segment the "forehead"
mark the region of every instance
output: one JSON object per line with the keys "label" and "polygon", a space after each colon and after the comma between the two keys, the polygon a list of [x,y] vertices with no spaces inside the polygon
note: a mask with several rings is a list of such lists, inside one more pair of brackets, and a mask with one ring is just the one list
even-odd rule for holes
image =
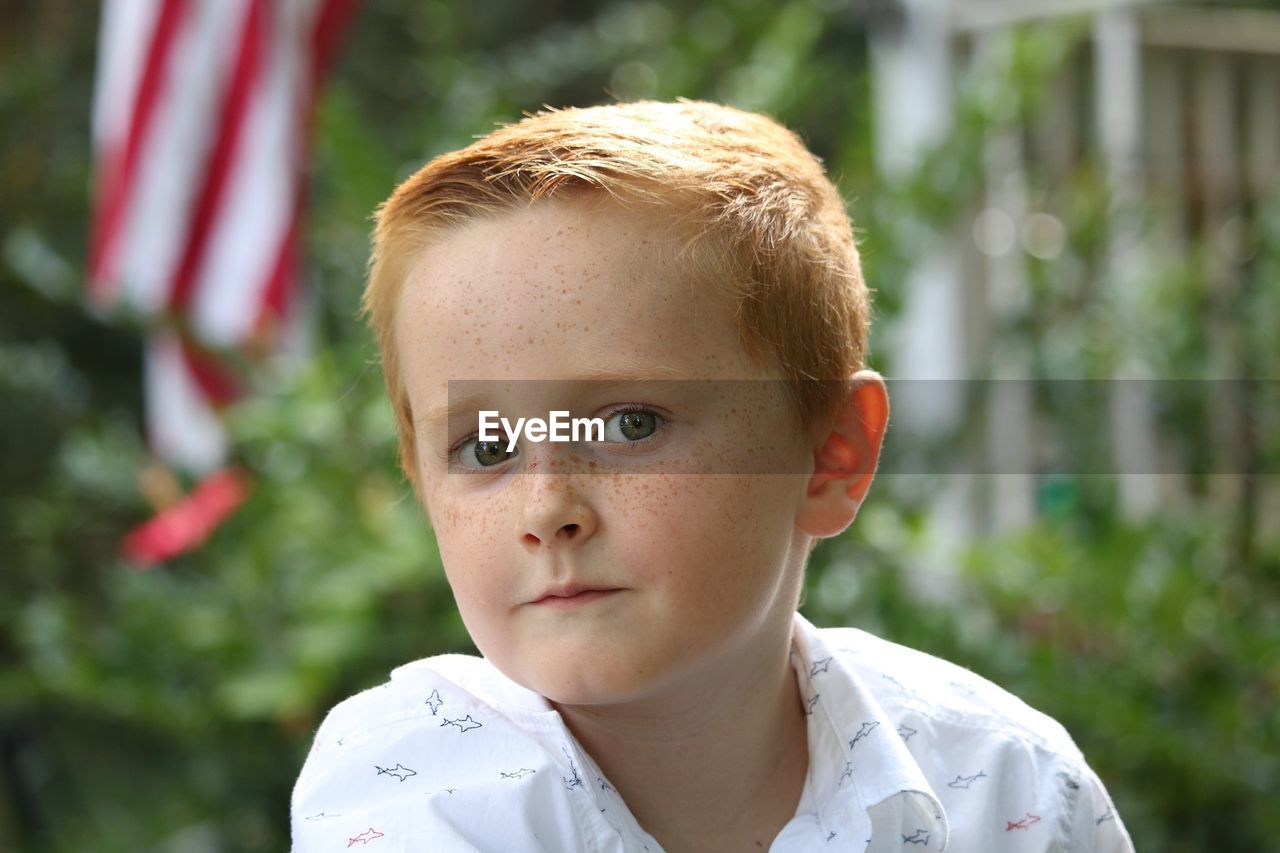
{"label": "forehead", "polygon": [[570,379],[585,373],[631,373],[640,368],[670,370],[674,378],[753,378],[758,375],[743,349],[725,297],[698,283],[676,256],[661,219],[654,213],[626,210],[603,198],[540,202],[472,222],[438,240],[417,259],[402,290],[396,316],[396,338],[408,391],[414,397],[431,387],[439,391],[449,379]]}

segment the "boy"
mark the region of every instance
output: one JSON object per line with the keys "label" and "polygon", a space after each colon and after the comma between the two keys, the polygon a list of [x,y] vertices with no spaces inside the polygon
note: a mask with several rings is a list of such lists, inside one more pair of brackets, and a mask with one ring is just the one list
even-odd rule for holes
{"label": "boy", "polygon": [[[837,191],[797,137],[765,117],[705,103],[633,103],[539,114],[433,161],[398,188],[379,211],[365,307],[380,343],[387,386],[398,420],[402,465],[428,515],[461,616],[483,658],[442,655],[399,667],[388,683],[342,702],[324,720],[293,794],[294,850],[363,848],[389,851],[718,851],[773,850],[1125,851],[1133,848],[1103,788],[1061,726],[966,670],[851,629],[816,629],[795,611],[811,546],[849,526],[870,486],[890,411],[882,378],[864,368],[869,306],[849,222]],[[478,433],[484,411],[517,421],[562,411],[601,420],[597,439],[560,442]]]}

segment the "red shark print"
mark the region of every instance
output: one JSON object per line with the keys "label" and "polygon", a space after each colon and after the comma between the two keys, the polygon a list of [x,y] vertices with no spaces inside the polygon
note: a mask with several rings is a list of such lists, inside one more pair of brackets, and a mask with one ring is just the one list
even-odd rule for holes
{"label": "red shark print", "polygon": [[1040,816],[1027,812],[1024,818],[1017,821],[1007,821],[1006,832],[1012,831],[1016,829],[1027,829],[1031,825],[1036,823],[1041,820]]}
{"label": "red shark print", "polygon": [[367,845],[371,841],[384,836],[384,834],[371,827],[369,829],[352,838],[349,839],[347,847],[349,848],[355,844]]}

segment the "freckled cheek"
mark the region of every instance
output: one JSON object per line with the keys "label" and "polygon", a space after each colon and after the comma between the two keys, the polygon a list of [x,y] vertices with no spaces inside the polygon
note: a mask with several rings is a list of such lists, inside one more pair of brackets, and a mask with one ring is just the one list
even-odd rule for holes
{"label": "freckled cheek", "polygon": [[661,474],[620,478],[610,491],[611,515],[616,522],[612,536],[627,556],[632,576],[663,586],[697,587],[712,582],[719,566],[739,548],[739,540],[746,531],[740,530],[734,483],[741,478],[690,474]]}
{"label": "freckled cheek", "polygon": [[687,501],[680,491],[681,475],[663,474],[597,474],[589,479],[594,493],[590,501],[598,515],[600,524],[598,532],[601,548],[619,562],[618,570],[634,581],[642,583],[659,583],[672,570],[671,557],[679,552],[679,540]]}
{"label": "freckled cheek", "polygon": [[435,534],[446,573],[457,595],[472,594],[488,598],[494,590],[501,590],[510,581],[503,576],[503,567],[507,564],[503,557],[503,521],[505,517],[503,508],[495,501],[456,501],[443,500],[432,504],[432,517],[435,523]]}
{"label": "freckled cheek", "polygon": [[688,514],[685,520],[682,540],[689,543],[684,559],[694,561],[700,585],[715,595],[736,599],[749,594],[755,583],[766,579],[777,570],[779,538],[789,526],[777,515],[781,511],[770,491],[782,486],[768,478],[739,475],[720,475],[711,477],[689,477],[691,484],[685,504]]}

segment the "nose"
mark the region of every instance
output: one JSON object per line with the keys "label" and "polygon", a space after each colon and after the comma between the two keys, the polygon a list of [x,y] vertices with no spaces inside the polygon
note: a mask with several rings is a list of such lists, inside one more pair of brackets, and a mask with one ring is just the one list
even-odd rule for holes
{"label": "nose", "polygon": [[523,506],[520,514],[517,533],[525,547],[532,551],[554,546],[563,548],[576,547],[592,537],[598,528],[599,518],[587,498],[574,484],[575,475],[555,470],[556,462],[540,459],[535,470],[528,470],[518,475],[525,480]]}

